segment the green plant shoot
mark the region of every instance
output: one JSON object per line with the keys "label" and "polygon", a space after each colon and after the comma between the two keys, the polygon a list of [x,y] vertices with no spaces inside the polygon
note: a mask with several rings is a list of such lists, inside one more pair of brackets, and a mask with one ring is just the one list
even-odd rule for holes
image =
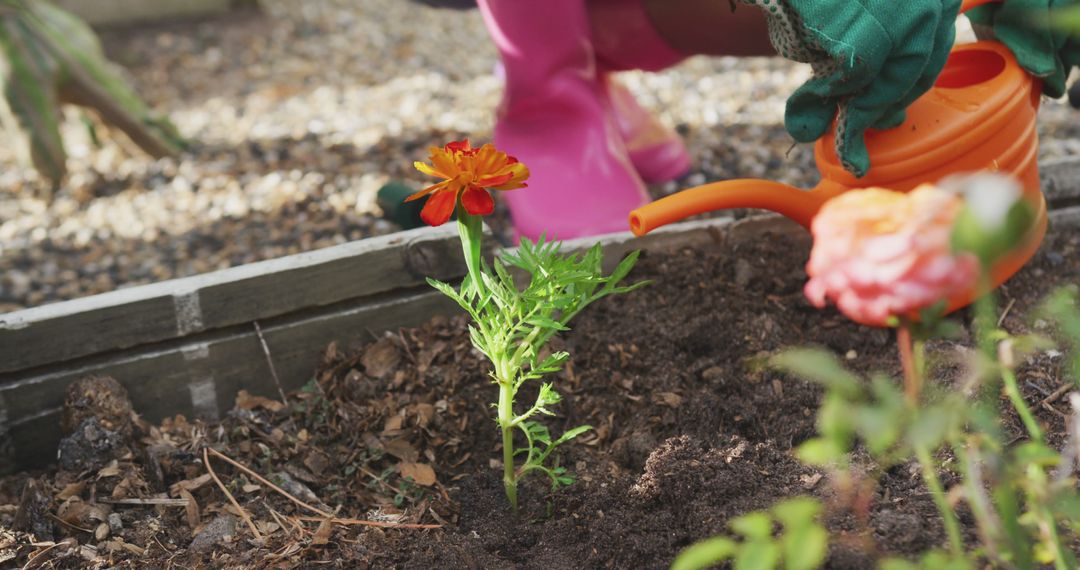
{"label": "green plant shoot", "polygon": [[[642,282],[627,286],[618,286],[636,263],[638,252],[630,253],[609,276],[603,276],[601,247],[598,243],[583,254],[563,254],[560,241],[548,242],[542,237],[535,243],[523,238],[517,251],[506,251],[489,265],[482,259],[482,220],[458,204],[457,213],[459,232],[469,272],[458,289],[431,278],[428,282],[460,305],[473,320],[469,328],[472,345],[491,361],[490,376],[500,391],[496,407],[496,421],[502,436],[505,491],[511,506],[517,510],[517,486],[522,477],[534,471],[548,476],[554,489],[574,482],[571,474],[563,467],[550,465],[551,453],[560,445],[592,429],[586,425],[571,428],[555,438],[540,419],[555,414],[552,408],[561,401],[561,395],[544,378],[562,369],[570,355],[562,351],[552,352],[545,349],[548,342],[557,333],[568,330],[568,323],[589,304],[611,294],[628,292],[647,284]],[[520,411],[516,404],[517,396],[524,386],[533,381],[541,381],[535,401]],[[514,277],[514,269],[523,273],[528,282],[520,289]],[[522,445],[516,444],[515,433],[519,434]]]}

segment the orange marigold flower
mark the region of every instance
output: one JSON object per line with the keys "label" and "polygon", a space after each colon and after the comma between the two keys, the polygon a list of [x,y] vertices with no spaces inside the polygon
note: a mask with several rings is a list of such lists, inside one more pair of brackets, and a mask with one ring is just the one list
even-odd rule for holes
{"label": "orange marigold flower", "polygon": [[524,181],[530,176],[527,167],[516,159],[497,149],[491,144],[486,144],[479,148],[472,148],[468,140],[450,142],[441,148],[433,147],[429,148],[431,165],[418,161],[413,164],[417,170],[444,180],[409,196],[406,202],[431,195],[421,212],[421,218],[430,225],[438,226],[449,220],[457,204],[459,196],[465,211],[473,215],[486,215],[493,212],[495,202],[487,190],[511,190],[526,187]]}
{"label": "orange marigold flower", "polygon": [[846,192],[828,201],[812,222],[814,244],[806,270],[810,279],[805,287],[805,293],[814,306],[823,307],[830,298],[846,316],[864,325],[886,326],[890,317],[908,316],[975,285],[979,270],[978,258],[969,253],[954,253],[951,246],[952,226],[964,203],[958,195],[931,185],[922,185],[908,194],[876,188]]}

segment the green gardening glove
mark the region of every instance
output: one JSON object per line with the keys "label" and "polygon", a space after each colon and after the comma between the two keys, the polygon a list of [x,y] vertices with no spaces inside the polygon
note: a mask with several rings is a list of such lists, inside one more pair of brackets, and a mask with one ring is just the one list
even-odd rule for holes
{"label": "green gardening glove", "polygon": [[986,5],[970,10],[967,14],[980,37],[996,39],[1009,47],[1023,68],[1043,81],[1043,94],[1055,98],[1060,97],[1066,93],[1066,81],[1072,68],[1080,65],[1080,29],[1069,30],[1067,13],[1080,10],[1080,3],[1075,0],[1007,0],[1003,3]]}
{"label": "green gardening glove", "polygon": [[799,142],[811,142],[823,136],[836,117],[836,152],[845,168],[861,178],[871,166],[863,135],[868,128],[893,128],[904,122],[906,108],[931,87],[944,65],[955,40],[955,21],[962,0],[739,0],[744,4],[757,6],[766,12],[772,44],[782,56],[811,65],[815,74],[788,99],[785,118],[786,129]]}

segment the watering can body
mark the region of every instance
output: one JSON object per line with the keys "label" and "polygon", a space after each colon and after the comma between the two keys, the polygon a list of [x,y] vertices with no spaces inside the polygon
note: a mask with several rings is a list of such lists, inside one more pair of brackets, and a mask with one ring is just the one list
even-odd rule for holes
{"label": "watering can body", "polygon": [[[816,142],[815,157],[822,181],[810,191],[766,180],[728,180],[691,188],[632,211],[629,223],[634,234],[642,235],[655,228],[700,213],[733,208],[759,208],[777,212],[808,228],[819,209],[829,199],[850,189],[877,187],[906,192],[924,183],[933,183],[953,174],[989,170],[1012,174],[1023,184],[1024,197],[1034,209],[1036,222],[1013,252],[990,269],[993,286],[997,286],[1020,269],[1037,250],[1045,233],[1047,216],[1038,173],[1036,120],[1042,85],[1021,68],[1009,50],[999,43],[982,41],[955,47],[934,87],[909,107],[905,123],[893,129],[867,131],[866,140],[872,167],[864,178],[856,178],[844,169],[836,153],[833,133]],[[970,290],[949,301],[953,308],[968,304],[976,293]],[[964,9],[986,2],[966,1]]]}

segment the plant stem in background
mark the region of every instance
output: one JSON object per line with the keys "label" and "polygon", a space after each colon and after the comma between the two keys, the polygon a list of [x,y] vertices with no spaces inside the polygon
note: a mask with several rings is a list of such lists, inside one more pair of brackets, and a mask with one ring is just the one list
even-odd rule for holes
{"label": "plant stem in background", "polygon": [[1068,553],[1063,546],[1054,515],[1046,508],[1044,507],[1039,509],[1040,517],[1044,523],[1050,542],[1053,547],[1055,555],[1055,570],[1075,570],[1076,566],[1075,558]]}
{"label": "plant stem in background", "polygon": [[[916,457],[921,466],[924,480],[942,517],[949,538],[950,548],[954,555],[961,556],[964,552],[958,519],[947,501],[930,452],[925,446],[915,446]],[[897,331],[897,341],[904,374],[905,394],[909,405],[917,413],[923,382],[923,352],[922,341],[917,341],[918,346],[914,346],[909,323],[903,320]]]}
{"label": "plant stem in background", "polygon": [[919,368],[920,364],[916,359],[909,324],[905,321],[897,328],[897,342],[904,375],[904,381],[905,393],[911,406],[917,404],[922,386],[922,372]]}
{"label": "plant stem in background", "polygon": [[983,543],[992,559],[1000,559],[1000,553],[997,547],[1001,540],[1001,525],[994,512],[992,502],[984,486],[982,459],[979,455],[976,441],[974,437],[970,437],[965,441],[958,442],[954,449],[960,470],[968,504],[974,516]]}
{"label": "plant stem in background", "polygon": [[936,471],[936,467],[928,450],[924,447],[917,447],[915,450],[917,458],[922,468],[923,477],[930,491],[936,506],[941,514],[948,537],[952,553],[958,556],[963,555],[963,544],[960,532],[959,523],[952,509],[947,502],[942,485]]}
{"label": "plant stem in background", "polygon": [[1016,410],[1027,430],[1031,439],[1039,442],[1043,442],[1043,433],[1038,423],[1023,398],[1019,390],[1014,372],[1003,366],[1001,374],[1004,384],[1004,389],[1012,404]]}

